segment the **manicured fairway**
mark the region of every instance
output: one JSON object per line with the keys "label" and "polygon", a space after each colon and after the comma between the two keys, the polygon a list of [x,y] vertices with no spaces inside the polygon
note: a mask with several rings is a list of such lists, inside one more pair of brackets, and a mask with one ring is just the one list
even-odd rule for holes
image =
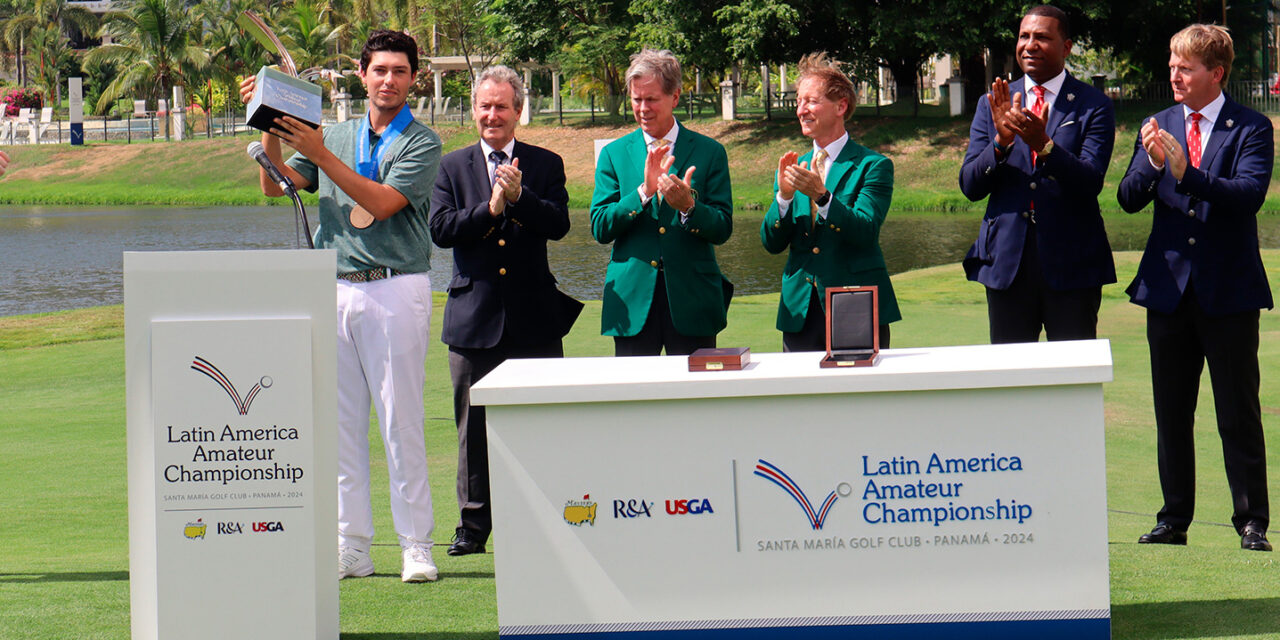
{"label": "manicured fairway", "polygon": [[[123,344],[120,307],[0,319],[0,573],[0,639],[128,638],[129,617]],[[1137,546],[1136,537],[1150,528],[1159,500],[1143,311],[1127,302],[1120,284],[1105,288],[1099,334],[1111,340],[1116,380],[1105,386],[1113,630],[1116,639],[1218,638],[1280,638],[1280,567],[1274,554],[1241,551],[1229,522],[1230,510],[1212,404],[1205,381],[1198,412],[1198,517],[1187,548]],[[375,456],[374,506],[380,544],[374,549],[376,576],[341,583],[341,628],[347,640],[497,638],[493,554],[452,559],[436,549],[442,579],[435,584],[405,585],[398,580],[399,561],[386,500],[385,465]],[[982,287],[964,281],[957,265],[897,275],[893,278],[905,319],[893,328],[894,347],[984,343],[987,335]],[[439,542],[447,543],[456,521],[453,474],[457,454],[444,349],[436,340],[428,359],[426,431]],[[1270,449],[1272,497],[1280,491],[1280,315],[1265,311],[1262,317],[1263,409]],[[781,339],[773,328],[776,295],[735,299],[721,346],[746,345],[759,352],[781,350]],[[610,355],[613,344],[598,335],[600,303],[590,302],[565,346],[569,356]],[[1117,254],[1121,283],[1127,283],[1136,267],[1137,254]],[[1280,281],[1280,251],[1264,252],[1273,286]],[[432,331],[438,336],[443,299],[438,295]]]}

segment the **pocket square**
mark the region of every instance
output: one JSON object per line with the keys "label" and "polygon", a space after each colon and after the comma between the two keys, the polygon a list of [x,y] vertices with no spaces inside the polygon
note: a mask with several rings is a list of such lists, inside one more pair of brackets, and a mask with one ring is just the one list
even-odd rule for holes
{"label": "pocket square", "polygon": [[1059,127],[1064,127],[1069,125],[1076,124],[1076,121],[1073,120],[1060,124]]}

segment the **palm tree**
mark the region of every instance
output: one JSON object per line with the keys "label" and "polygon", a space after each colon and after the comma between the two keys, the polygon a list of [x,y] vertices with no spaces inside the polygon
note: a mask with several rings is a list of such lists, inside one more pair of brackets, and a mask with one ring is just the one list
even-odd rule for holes
{"label": "palm tree", "polygon": [[329,10],[322,5],[323,0],[296,0],[290,9],[278,15],[276,19],[277,34],[293,58],[299,71],[315,67],[323,67],[344,61],[345,58],[335,53],[337,45],[346,29],[346,25],[330,26],[326,18]]}
{"label": "palm tree", "polygon": [[68,38],[53,24],[45,27],[35,27],[28,32],[25,40],[28,51],[27,56],[34,65],[35,79],[46,95],[54,97],[53,106],[61,105],[61,67],[73,60],[75,53],[70,47]]}
{"label": "palm tree", "polygon": [[[3,21],[3,41],[6,48],[18,54],[20,83],[25,84],[29,81],[29,74],[24,61],[29,48],[27,44],[35,29],[48,29],[55,26],[57,35],[69,36],[68,30],[73,27],[83,33],[89,33],[97,29],[98,19],[91,11],[81,6],[69,4],[67,0],[28,0],[13,16]],[[60,97],[60,86],[56,91]]]}
{"label": "palm tree", "polygon": [[139,92],[148,98],[160,99],[169,96],[172,86],[186,86],[189,78],[196,78],[199,71],[209,64],[210,55],[199,43],[196,17],[186,9],[184,0],[123,0],[123,9],[106,14],[100,35],[112,37],[113,42],[94,49],[85,56],[86,63],[113,63],[119,71],[117,76],[103,91],[95,108],[95,113],[103,113],[119,98],[130,92]]}
{"label": "palm tree", "polygon": [[203,0],[194,10],[203,28],[201,35],[201,45],[210,55],[209,63],[197,84],[202,85],[203,95],[197,91],[192,92],[193,99],[198,96],[206,110],[212,110],[214,87],[218,85],[225,89],[229,96],[236,95],[239,78],[256,72],[266,61],[266,50],[253,38],[243,33],[234,23],[234,19],[247,9],[259,10],[258,0]]}

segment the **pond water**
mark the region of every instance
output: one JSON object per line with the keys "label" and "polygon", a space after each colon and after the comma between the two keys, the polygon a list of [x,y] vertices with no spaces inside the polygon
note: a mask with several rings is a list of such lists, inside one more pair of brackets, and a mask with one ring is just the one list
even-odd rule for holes
{"label": "pond water", "polygon": [[[0,271],[9,275],[0,298],[0,316],[116,304],[122,302],[122,251],[272,249],[294,248],[295,237],[292,209],[283,207],[163,208],[104,208],[0,207]],[[960,261],[976,234],[978,214],[890,214],[882,230],[881,243],[891,273]],[[590,236],[586,210],[573,211],[573,228],[564,240],[550,245],[549,258],[563,290],[580,299],[599,299],[610,247],[596,243]],[[760,247],[758,236],[759,214],[741,214],[731,240],[718,249],[719,262],[740,296],[777,291],[785,255],[771,256]],[[1150,215],[1107,215],[1108,230],[1114,250],[1141,250],[1149,230]],[[451,253],[438,248],[433,251],[431,277],[434,289],[446,286],[451,270]],[[1262,246],[1280,248],[1280,216],[1259,217]]]}

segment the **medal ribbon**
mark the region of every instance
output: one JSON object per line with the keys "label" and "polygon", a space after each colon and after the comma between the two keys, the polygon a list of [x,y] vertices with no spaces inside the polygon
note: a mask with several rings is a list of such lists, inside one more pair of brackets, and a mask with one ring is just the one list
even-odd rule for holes
{"label": "medal ribbon", "polygon": [[406,103],[393,120],[382,133],[377,145],[371,149],[369,144],[371,129],[368,114],[361,120],[361,124],[357,147],[356,170],[361,175],[375,181],[379,179],[379,169],[383,156],[392,143],[413,120],[413,114]]}

